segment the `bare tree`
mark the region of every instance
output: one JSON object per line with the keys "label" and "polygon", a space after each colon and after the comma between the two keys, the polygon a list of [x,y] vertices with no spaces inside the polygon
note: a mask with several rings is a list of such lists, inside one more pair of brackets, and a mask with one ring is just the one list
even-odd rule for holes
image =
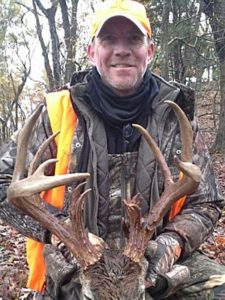
{"label": "bare tree", "polygon": [[[42,51],[46,73],[48,78],[50,92],[57,89],[66,83],[69,82],[73,73],[76,69],[76,63],[75,59],[76,55],[77,23],[77,9],[79,0],[73,0],[69,1],[61,0],[57,0],[51,1],[51,6],[47,8],[43,6],[43,1],[39,0],[32,0],[33,4],[33,8],[32,11],[34,14],[36,22],[36,28]],[[50,36],[51,44],[50,46],[45,44],[43,34],[40,18],[40,14],[47,19]],[[63,40],[59,38],[61,27],[64,33],[64,38]],[[61,22],[57,17],[57,13],[60,9],[61,15]]]}
{"label": "bare tree", "polygon": [[40,22],[37,9],[36,4],[34,0],[32,0],[33,6],[33,12],[35,17],[36,23],[36,31],[38,36],[42,51],[42,55],[44,59],[44,63],[45,69],[47,76],[49,84],[49,87],[50,91],[53,91],[55,86],[54,78],[52,70],[49,59],[48,52],[48,48],[45,44],[42,32],[42,28]]}
{"label": "bare tree", "polygon": [[169,32],[169,20],[170,8],[171,6],[170,1],[165,0],[164,2],[163,0],[163,8],[162,19],[161,30],[160,49],[160,54],[161,60],[160,58],[161,66],[161,74],[167,81],[169,78]]}
{"label": "bare tree", "polygon": [[19,22],[21,27],[21,19],[22,13],[15,4],[13,5],[8,5],[4,2],[0,4],[5,7],[0,11],[4,18],[4,25],[1,29],[0,48],[0,58],[1,66],[0,71],[1,81],[0,85],[1,89],[0,102],[0,144],[10,137],[14,131],[18,129],[19,125],[24,119],[24,112],[20,100],[22,94],[31,71],[31,59],[32,53],[27,37],[28,32],[24,29],[19,28],[15,33],[14,29],[17,28]]}
{"label": "bare tree", "polygon": [[71,3],[71,16],[69,19],[69,12],[67,2],[64,0],[59,0],[61,10],[62,18],[62,24],[64,32],[64,39],[66,47],[65,67],[64,74],[64,82],[69,82],[71,78],[72,75],[76,69],[76,64],[75,60],[76,54],[76,48],[77,42],[76,44],[77,36],[77,9],[79,0],[72,0]]}
{"label": "bare tree", "polygon": [[42,51],[44,58],[45,62],[45,66],[47,67],[48,72],[47,72],[49,80],[49,84],[51,82],[49,76],[51,76],[51,71],[49,70],[50,66],[49,63],[47,64],[48,58],[47,60],[46,53],[47,51],[43,41],[44,41],[42,34],[40,30],[40,25],[37,12],[36,5],[37,5],[40,10],[46,18],[48,22],[49,29],[51,41],[52,61],[52,67],[53,71],[52,72],[54,80],[54,89],[55,89],[59,88],[62,84],[61,73],[60,50],[60,44],[58,35],[56,27],[56,13],[58,5],[58,1],[52,1],[52,4],[50,8],[45,8],[40,0],[33,0],[33,4],[36,22],[37,25],[38,35],[42,49]]}
{"label": "bare tree", "polygon": [[214,148],[222,153],[225,153],[225,121],[224,123],[225,117],[225,0],[202,0],[201,3],[202,7],[202,11],[209,17],[211,28],[212,26],[212,31],[214,39],[215,47],[218,59],[218,66],[220,74],[220,96],[221,98],[220,105],[219,126],[217,132],[215,141]]}

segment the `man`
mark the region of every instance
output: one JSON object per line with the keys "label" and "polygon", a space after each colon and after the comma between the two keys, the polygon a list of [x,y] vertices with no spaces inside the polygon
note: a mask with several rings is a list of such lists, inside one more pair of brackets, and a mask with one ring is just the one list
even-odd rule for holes
{"label": "man", "polygon": [[[154,159],[149,158],[149,150],[143,142],[141,136],[130,124],[137,123],[148,129],[159,145],[174,175],[178,176],[172,161],[174,153],[180,154],[179,132],[175,115],[164,108],[163,102],[168,99],[179,104],[190,118],[194,129],[194,161],[202,170],[204,177],[197,191],[188,196],[178,211],[172,212],[173,218],[168,214],[157,229],[155,240],[150,242],[146,254],[149,264],[149,270],[145,277],[156,283],[155,288],[148,289],[145,294],[157,299],[166,298],[175,299],[220,299],[215,296],[224,283],[225,268],[208,259],[196,251],[200,245],[212,231],[220,215],[223,200],[219,197],[209,156],[193,117],[193,92],[181,86],[173,85],[154,75],[149,71],[148,66],[154,56],[154,45],[151,39],[151,29],[144,7],[139,2],[125,0],[117,1],[108,1],[96,12],[92,26],[92,38],[88,50],[88,55],[93,67],[91,71],[74,74],[69,88],[46,96],[47,107],[43,112],[35,129],[30,151],[33,155],[40,145],[52,133],[61,128],[60,138],[46,150],[44,159],[57,156],[60,165],[54,170],[48,169],[46,174],[59,174],[65,172],[90,172],[91,178],[86,185],[92,188],[85,210],[85,224],[89,231],[105,239],[110,246],[117,249],[121,247],[123,207],[121,199],[126,199],[138,192],[143,196],[142,213],[146,213],[162,192],[163,188],[162,178],[158,174]],[[73,264],[67,272],[62,272],[63,260],[51,252],[52,247],[46,247],[45,258],[48,266],[47,285],[43,255],[43,243],[54,243],[54,237],[37,223],[10,206],[5,195],[8,182],[1,186],[1,204],[0,216],[25,235],[33,239],[28,241],[28,262],[31,270],[28,286],[43,293],[50,295],[55,299],[71,299],[70,291],[76,288],[71,269],[76,268]],[[53,190],[43,196],[52,206],[46,203],[46,208],[60,218],[67,217],[68,198],[74,187],[70,186],[65,190]],[[192,277],[179,288],[175,287],[177,279],[173,273],[176,263],[188,266]],[[1,154],[1,169],[4,174],[12,172],[14,160],[14,150]],[[217,275],[217,282],[210,275]],[[11,141],[11,150],[16,145]],[[163,275],[162,281],[158,275]]]}

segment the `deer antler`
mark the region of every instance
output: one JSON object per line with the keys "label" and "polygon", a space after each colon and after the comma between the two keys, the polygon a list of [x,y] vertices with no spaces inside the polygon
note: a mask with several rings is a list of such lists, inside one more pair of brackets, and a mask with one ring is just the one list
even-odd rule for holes
{"label": "deer antler", "polygon": [[12,181],[8,189],[7,195],[12,204],[25,213],[40,223],[47,229],[58,237],[68,248],[75,257],[77,261],[83,269],[99,260],[101,256],[101,249],[91,244],[85,231],[81,216],[82,214],[84,199],[87,192],[80,194],[81,184],[76,189],[73,198],[75,202],[73,205],[80,217],[76,218],[72,217],[72,226],[71,228],[64,224],[46,210],[44,203],[39,194],[41,192],[55,187],[72,183],[74,181],[80,181],[87,178],[90,174],[86,173],[71,174],[52,176],[45,176],[44,171],[46,166],[57,161],[56,159],[50,159],[38,166],[40,158],[44,151],[59,132],[53,135],[43,143],[39,150],[36,154],[30,166],[28,173],[28,177],[23,179],[25,170],[26,157],[29,139],[33,128],[42,110],[43,105],[40,105],[27,121],[24,126],[20,131],[17,138],[17,156]]}
{"label": "deer antler", "polygon": [[145,138],[149,145],[161,170],[164,177],[165,187],[164,192],[149,213],[147,217],[141,219],[140,204],[140,196],[138,194],[129,200],[124,200],[126,210],[130,227],[128,240],[123,253],[134,261],[139,262],[143,256],[149,240],[150,240],[157,226],[174,202],[180,198],[188,194],[197,188],[201,180],[201,171],[196,165],[192,164],[192,128],[185,114],[178,105],[171,101],[164,101],[173,109],[177,116],[180,127],[182,147],[182,162],[175,155],[174,160],[176,165],[180,169],[184,176],[176,182],[173,181],[171,173],[159,148],[150,135],[142,126],[135,124],[132,125],[138,129]]}

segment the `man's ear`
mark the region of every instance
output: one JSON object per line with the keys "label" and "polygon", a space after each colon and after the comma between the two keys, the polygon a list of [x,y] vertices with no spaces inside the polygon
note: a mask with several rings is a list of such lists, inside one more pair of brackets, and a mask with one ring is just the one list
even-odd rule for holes
{"label": "man's ear", "polygon": [[87,50],[87,52],[89,60],[93,66],[95,63],[95,51],[94,47],[95,49],[93,42],[89,44]]}
{"label": "man's ear", "polygon": [[148,50],[148,63],[151,63],[152,59],[153,60],[155,49],[154,43],[152,41],[149,43]]}

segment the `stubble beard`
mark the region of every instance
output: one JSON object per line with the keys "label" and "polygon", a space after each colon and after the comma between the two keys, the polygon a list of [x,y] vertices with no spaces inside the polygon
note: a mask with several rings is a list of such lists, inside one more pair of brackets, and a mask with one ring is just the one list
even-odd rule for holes
{"label": "stubble beard", "polygon": [[106,85],[110,88],[117,94],[121,96],[126,96],[134,94],[140,85],[143,79],[143,75],[142,77],[138,77],[138,76],[135,78],[131,78],[117,79],[107,78],[107,77],[103,80]]}

